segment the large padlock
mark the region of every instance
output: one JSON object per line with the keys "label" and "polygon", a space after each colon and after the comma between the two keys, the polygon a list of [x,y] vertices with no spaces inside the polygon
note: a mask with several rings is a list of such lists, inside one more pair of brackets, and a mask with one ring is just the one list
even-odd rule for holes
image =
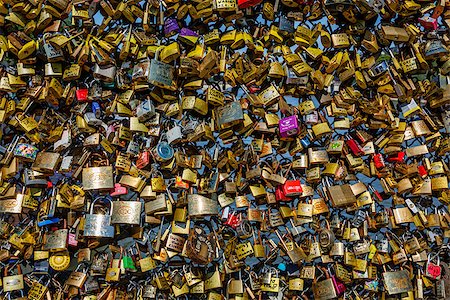
{"label": "large padlock", "polygon": [[[114,237],[114,226],[111,225],[111,216],[113,208],[113,202],[107,197],[101,198],[103,197],[97,197],[91,204],[90,213],[85,216],[84,236],[89,237],[103,237],[110,238]],[[108,213],[103,215],[101,214],[94,214],[94,207],[96,202],[103,199],[110,203],[110,207]]]}
{"label": "large padlock", "polygon": [[109,164],[109,160],[105,153],[104,163],[106,163],[106,166],[88,167],[83,168],[82,173],[83,190],[110,190],[114,188],[113,169]]}
{"label": "large padlock", "polygon": [[176,86],[174,80],[174,67],[159,60],[158,61],[159,54],[162,49],[160,48],[156,51],[155,58],[151,60],[150,70],[149,75],[148,81],[153,85],[157,86],[161,88],[171,90],[175,90]]}

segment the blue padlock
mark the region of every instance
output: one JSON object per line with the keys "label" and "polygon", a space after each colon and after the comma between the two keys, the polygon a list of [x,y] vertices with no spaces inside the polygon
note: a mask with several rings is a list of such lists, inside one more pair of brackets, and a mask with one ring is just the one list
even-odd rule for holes
{"label": "blue padlock", "polygon": [[92,112],[94,113],[97,118],[99,118],[101,115],[101,108],[99,103],[94,101],[94,102],[91,103]]}

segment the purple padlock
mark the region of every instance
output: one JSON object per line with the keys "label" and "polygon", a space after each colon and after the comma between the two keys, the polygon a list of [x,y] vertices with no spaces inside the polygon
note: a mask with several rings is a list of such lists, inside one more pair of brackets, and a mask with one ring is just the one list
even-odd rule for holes
{"label": "purple padlock", "polygon": [[180,30],[178,23],[175,19],[171,18],[167,18],[165,21],[164,26],[164,33],[166,37],[172,36],[173,35],[179,32]]}
{"label": "purple padlock", "polygon": [[283,138],[290,138],[296,136],[299,132],[299,126],[297,116],[293,115],[295,116],[291,116],[283,118],[279,121],[279,126],[280,136]]}
{"label": "purple padlock", "polygon": [[180,35],[183,36],[190,36],[197,37],[199,36],[198,33],[188,28],[184,27],[183,27],[180,32]]}

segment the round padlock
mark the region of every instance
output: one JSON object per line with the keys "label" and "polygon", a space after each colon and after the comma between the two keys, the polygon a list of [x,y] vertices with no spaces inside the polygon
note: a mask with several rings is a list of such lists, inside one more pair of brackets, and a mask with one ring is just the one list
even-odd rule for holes
{"label": "round padlock", "polygon": [[161,142],[154,148],[153,153],[156,159],[156,160],[164,162],[169,160],[173,158],[174,152],[173,148],[166,142]]}
{"label": "round padlock", "polygon": [[70,265],[70,256],[68,251],[64,251],[58,252],[52,254],[49,259],[49,263],[50,267],[57,271],[62,271],[67,269]]}
{"label": "round padlock", "polygon": [[335,239],[335,235],[333,231],[330,228],[329,222],[326,220],[327,227],[322,227],[319,233],[318,240],[319,238],[319,243],[323,250],[324,249],[329,249],[333,246]]}
{"label": "round padlock", "polygon": [[242,239],[245,239],[251,236],[252,234],[252,227],[249,221],[247,220],[242,220],[238,226],[236,228],[237,235]]}

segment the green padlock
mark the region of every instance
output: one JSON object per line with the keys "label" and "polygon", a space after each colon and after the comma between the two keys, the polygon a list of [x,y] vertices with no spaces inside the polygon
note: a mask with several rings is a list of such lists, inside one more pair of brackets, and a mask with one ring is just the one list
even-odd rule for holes
{"label": "green padlock", "polygon": [[137,271],[135,264],[131,255],[132,253],[132,249],[127,249],[122,259],[123,265],[126,271],[130,271],[133,272]]}

